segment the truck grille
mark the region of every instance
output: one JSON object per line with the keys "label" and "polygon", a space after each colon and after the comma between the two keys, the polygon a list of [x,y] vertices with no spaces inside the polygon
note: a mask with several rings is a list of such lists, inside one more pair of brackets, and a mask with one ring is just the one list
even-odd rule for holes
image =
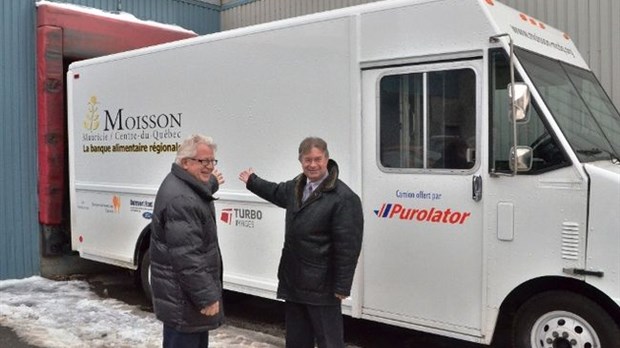
{"label": "truck grille", "polygon": [[579,224],[574,222],[564,222],[562,225],[562,258],[568,260],[579,260]]}

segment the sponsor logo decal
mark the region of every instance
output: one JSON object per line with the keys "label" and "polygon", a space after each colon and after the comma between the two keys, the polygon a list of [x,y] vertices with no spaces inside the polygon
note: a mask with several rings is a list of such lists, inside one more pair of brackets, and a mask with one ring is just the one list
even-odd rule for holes
{"label": "sponsor logo decal", "polygon": [[226,224],[239,227],[250,228],[254,228],[256,223],[262,220],[262,211],[257,209],[226,208],[222,210],[220,216],[220,220]]}
{"label": "sponsor logo decal", "polygon": [[383,203],[380,208],[374,211],[375,215],[379,218],[421,222],[424,223],[432,223],[458,225],[465,224],[471,215],[471,212],[454,210],[450,208],[443,209],[433,208],[409,208],[397,203]]}
{"label": "sponsor logo decal", "polygon": [[112,204],[114,213],[118,213],[120,212],[121,204],[121,200],[120,196],[116,195],[115,194],[112,198]]}
{"label": "sponsor logo decal", "polygon": [[83,198],[79,198],[77,204],[77,209],[87,211],[99,212],[103,212],[107,214],[120,214],[122,205],[123,205],[122,201],[121,196],[117,194],[110,195],[85,195]]}
{"label": "sponsor logo decal", "polygon": [[[92,200],[88,203],[82,199],[78,205],[78,209],[87,210],[92,210],[94,211],[103,210],[103,212],[110,214],[119,214],[121,207],[121,200],[120,196],[115,194],[110,197],[106,198],[104,202]],[[94,199],[99,200],[98,197]]]}
{"label": "sponsor logo decal", "polygon": [[222,209],[220,220],[227,224],[232,224],[232,219],[233,209],[231,208],[225,208],[227,209]]}
{"label": "sponsor logo decal", "polygon": [[129,210],[132,212],[141,213],[144,219],[152,219],[152,212],[154,205],[154,200],[143,199],[131,198],[129,200]]}

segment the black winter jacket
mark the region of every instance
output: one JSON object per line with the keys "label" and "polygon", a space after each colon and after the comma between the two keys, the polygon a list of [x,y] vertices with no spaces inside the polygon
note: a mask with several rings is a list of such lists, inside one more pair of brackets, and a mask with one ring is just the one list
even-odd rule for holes
{"label": "black winter jacket", "polygon": [[[151,281],[154,309],[157,318],[178,331],[185,332],[201,332],[217,328],[223,323],[222,286],[222,264],[217,235],[213,193],[218,189],[218,183],[213,175],[209,184],[204,184],[175,163],[161,185],[155,199],[150,248],[151,268]],[[201,309],[220,300],[220,313],[209,317],[200,313]]]}
{"label": "black winter jacket", "polygon": [[344,183],[338,179],[338,167],[335,161],[329,159],[328,168],[329,175],[302,205],[301,201],[302,195],[307,179],[302,173],[292,180],[277,184],[262,179],[254,174],[250,176],[246,186],[252,192],[276,205],[286,209],[285,239],[278,271],[278,298],[293,302],[317,305],[335,305],[341,302],[334,294],[350,295],[354,273],[361,248],[363,232],[363,214],[360,198]]}

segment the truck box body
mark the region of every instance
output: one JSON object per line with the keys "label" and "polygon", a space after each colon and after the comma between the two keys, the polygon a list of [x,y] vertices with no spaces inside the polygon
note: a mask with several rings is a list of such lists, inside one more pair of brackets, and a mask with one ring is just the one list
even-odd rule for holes
{"label": "truck box body", "polygon": [[[351,298],[343,302],[346,314],[481,343],[490,343],[503,305],[526,295],[528,289],[550,290],[555,282],[560,291],[577,284],[613,316],[618,314],[620,261],[617,252],[620,222],[605,217],[605,203],[620,207],[619,166],[593,161],[585,167],[566,133],[572,134],[545,102],[545,90],[537,89],[526,64],[518,60],[514,68],[531,90],[535,104],[529,124],[520,128],[519,139],[529,143],[540,134],[553,134],[538,141],[555,149],[549,158],[535,155],[533,171],[516,175],[498,175],[510,149],[507,86],[494,81],[506,81],[510,43],[519,48],[517,57],[537,63],[538,56],[588,72],[587,65],[567,35],[493,0],[468,1],[454,0],[400,1],[381,2],[229,31],[75,63],[68,69],[69,148],[72,246],[82,257],[137,270],[148,244],[150,219],[157,187],[169,171],[179,144],[188,136],[198,132],[215,138],[219,169],[227,180],[217,193],[218,233],[222,249],[226,289],[275,298],[277,264],[283,241],[284,211],[252,195],[236,177],[240,171],[251,166],[263,178],[278,181],[290,180],[301,171],[296,148],[305,136],[320,136],[329,143],[330,156],[340,165],[340,178],[362,197],[365,219],[364,243]],[[610,106],[608,128],[615,132],[617,110]],[[455,144],[463,144],[462,156],[450,160]],[[588,172],[602,179],[590,187]],[[508,37],[491,38],[508,32]]]}

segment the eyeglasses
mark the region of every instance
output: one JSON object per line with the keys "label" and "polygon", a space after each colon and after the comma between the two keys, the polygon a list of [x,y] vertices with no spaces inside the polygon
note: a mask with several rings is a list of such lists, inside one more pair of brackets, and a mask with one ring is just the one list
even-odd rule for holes
{"label": "eyeglasses", "polygon": [[205,159],[187,158],[198,162],[202,165],[204,166],[208,166],[212,164],[214,166],[218,164],[218,160],[216,159]]}

